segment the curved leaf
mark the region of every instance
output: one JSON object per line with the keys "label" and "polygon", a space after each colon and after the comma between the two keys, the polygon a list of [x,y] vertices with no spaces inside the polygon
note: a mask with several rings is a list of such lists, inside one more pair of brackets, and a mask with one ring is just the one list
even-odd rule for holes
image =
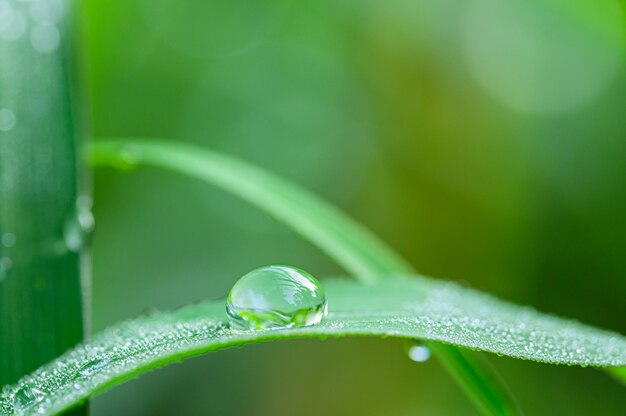
{"label": "curved leaf", "polygon": [[626,366],[626,338],[615,333],[597,329],[572,321],[542,314],[530,308],[517,306],[456,284],[423,278],[419,279],[395,278],[382,283],[364,284],[348,280],[324,280],[329,306],[329,315],[321,324],[309,327],[259,331],[241,331],[230,329],[226,318],[224,301],[210,302],[190,306],[171,313],[159,313],[119,324],[96,336],[93,341],[71,351],[22,380],[18,385],[5,389],[0,399],[0,414],[20,412],[25,414],[56,413],[73,407],[97,393],[146,371],[196,355],[229,347],[275,339],[361,335],[387,336],[428,339],[515,357],[550,363],[604,366]]}
{"label": "curved leaf", "polygon": [[[361,281],[371,282],[383,279],[390,275],[412,273],[412,267],[373,234],[331,205],[291,183],[266,171],[229,156],[212,151],[178,143],[145,139],[117,139],[113,140],[99,140],[93,144],[89,157],[93,164],[115,166],[119,168],[133,168],[139,165],[159,167],[190,176],[219,187],[238,196],[269,213],[295,230],[308,239]],[[432,344],[431,349],[448,371],[484,413],[498,415],[517,414],[518,410],[511,396],[502,381],[486,363],[454,347],[441,344]]]}
{"label": "curved leaf", "polygon": [[105,165],[129,169],[139,166],[153,166],[184,174],[221,188],[266,211],[311,241],[324,252],[361,280],[371,282],[385,278],[388,274],[410,273],[413,268],[369,231],[331,205],[293,184],[262,169],[230,156],[205,149],[178,143],[147,139],[101,140],[91,143],[91,151],[88,155],[93,165]]}

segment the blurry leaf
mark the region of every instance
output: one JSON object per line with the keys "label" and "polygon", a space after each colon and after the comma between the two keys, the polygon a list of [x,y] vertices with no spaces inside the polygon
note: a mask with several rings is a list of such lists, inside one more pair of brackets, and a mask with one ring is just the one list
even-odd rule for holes
{"label": "blurry leaf", "polygon": [[240,331],[229,328],[225,312],[225,301],[210,302],[189,306],[171,313],[159,313],[118,324],[95,337],[92,342],[78,347],[23,379],[17,385],[4,390],[0,400],[0,413],[55,413],[75,406],[86,399],[128,379],[162,366],[211,351],[274,339],[360,335],[389,336],[428,339],[515,357],[550,363],[604,366],[626,366],[626,338],[615,333],[593,328],[576,322],[542,314],[530,308],[520,307],[456,284],[424,278],[396,278],[374,284],[363,284],[348,280],[325,280],[324,284],[329,304],[329,315],[321,324],[307,327],[258,331]]}
{"label": "blurry leaf", "polygon": [[411,273],[411,267],[388,247],[367,230],[332,206],[306,191],[266,171],[227,155],[192,146],[153,140],[98,140],[92,147],[89,157],[94,165],[109,165],[127,170],[139,166],[155,166],[190,176],[219,187],[261,208],[305,237],[358,278],[368,282],[379,280],[390,274]]}

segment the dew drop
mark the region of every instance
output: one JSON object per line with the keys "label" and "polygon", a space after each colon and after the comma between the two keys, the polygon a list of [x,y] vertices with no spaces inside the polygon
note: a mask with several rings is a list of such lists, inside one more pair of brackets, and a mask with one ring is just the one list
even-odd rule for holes
{"label": "dew drop", "polygon": [[86,196],[80,196],[76,202],[76,211],[67,220],[64,225],[63,232],[63,238],[66,248],[73,252],[78,252],[86,245],[95,226],[95,222],[91,210],[91,199]]}
{"label": "dew drop", "polygon": [[287,266],[268,266],[251,271],[236,282],[229,294],[227,302],[227,312],[232,326],[237,329],[250,330],[256,330],[298,327],[318,324],[327,313],[327,304],[324,291],[321,285],[315,278],[305,271]]}
{"label": "dew drop", "polygon": [[110,363],[110,360],[106,359],[95,359],[88,362],[79,370],[79,374],[84,377],[88,377],[100,371]]}
{"label": "dew drop", "polygon": [[18,12],[13,10],[10,6],[4,6],[0,11],[0,39],[7,41],[13,41],[18,39],[23,35],[26,30],[26,20],[23,15]]}
{"label": "dew drop", "polygon": [[126,144],[121,147],[120,152],[120,157],[116,160],[114,162],[115,167],[121,170],[131,170],[137,167],[140,162],[142,158],[142,151],[140,147],[134,144]]}
{"label": "dew drop", "polygon": [[2,239],[1,239],[3,247],[9,248],[14,246],[16,241],[16,237],[15,234],[7,232],[2,235]]}
{"label": "dew drop", "polygon": [[8,257],[4,257],[0,258],[0,281],[2,281],[6,279],[13,265],[13,261]]}
{"label": "dew drop", "polygon": [[86,240],[86,236],[77,218],[72,217],[66,221],[63,230],[63,239],[68,250],[72,252],[78,252],[84,245]]}
{"label": "dew drop", "polygon": [[18,410],[25,410],[34,405],[44,400],[46,393],[39,389],[33,387],[27,386],[23,386],[17,390],[13,398],[14,407]]}
{"label": "dew drop", "polygon": [[36,1],[31,3],[29,8],[31,18],[36,22],[42,24],[55,24],[60,20],[63,14],[63,2],[60,0],[50,0],[46,1]]}
{"label": "dew drop", "polygon": [[[12,110],[5,108],[0,108],[0,131],[10,131],[15,126],[16,122],[16,118],[14,113]],[[1,20],[0,25],[2,25]]]}
{"label": "dew drop", "polygon": [[409,357],[412,361],[419,362],[426,362],[430,357],[430,349],[421,342],[417,341],[412,343],[409,347],[407,352]]}
{"label": "dew drop", "polygon": [[95,227],[95,221],[91,210],[93,203],[91,197],[86,195],[82,195],[77,198],[76,204],[77,210],[77,218],[78,222],[83,230],[88,233],[92,231]]}
{"label": "dew drop", "polygon": [[30,40],[32,45],[35,50],[41,53],[51,53],[55,51],[59,45],[60,41],[60,33],[56,26],[52,25],[37,25],[31,32]]}
{"label": "dew drop", "polygon": [[10,257],[3,257],[1,258],[0,259],[0,269],[3,270],[7,271],[10,270],[13,265],[13,263]]}

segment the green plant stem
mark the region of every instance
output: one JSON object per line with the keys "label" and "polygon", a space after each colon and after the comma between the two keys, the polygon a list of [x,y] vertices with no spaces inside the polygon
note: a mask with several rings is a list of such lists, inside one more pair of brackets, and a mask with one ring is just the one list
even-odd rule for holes
{"label": "green plant stem", "polygon": [[[68,18],[64,15],[55,25],[42,26],[29,17],[29,2],[11,1],[4,6],[26,21],[24,33],[15,32],[11,40],[0,39],[0,236],[2,240],[0,258],[0,385],[15,382],[18,378],[57,356],[83,339],[83,314],[81,296],[80,256],[78,250],[68,250],[63,237],[64,227],[76,218],[76,203],[79,191],[79,173],[77,167],[77,142],[70,81]],[[59,3],[51,0],[40,0],[42,11],[53,10]],[[31,30],[46,34],[45,40],[42,36],[28,36]]]}
{"label": "green plant stem", "polygon": [[[261,208],[288,225],[308,239],[359,279],[365,282],[372,282],[384,276],[411,273],[411,266],[370,232],[329,204],[306,191],[265,171],[228,156],[195,147],[161,141],[135,139],[97,140],[88,156],[94,165],[109,165],[121,168],[132,168],[138,165],[159,167],[193,177],[224,189]],[[462,387],[485,414],[498,415],[518,414],[519,410],[511,396],[498,378],[493,376],[493,371],[467,351],[439,343],[429,343],[430,348]]]}

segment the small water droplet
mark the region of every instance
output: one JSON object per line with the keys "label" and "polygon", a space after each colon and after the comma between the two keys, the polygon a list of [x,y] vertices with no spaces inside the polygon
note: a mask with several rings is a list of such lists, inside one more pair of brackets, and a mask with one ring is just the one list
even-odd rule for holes
{"label": "small water droplet", "polygon": [[88,362],[79,370],[79,374],[84,377],[88,377],[100,371],[110,363],[110,360],[106,359],[95,359]]}
{"label": "small water droplet", "polygon": [[7,232],[2,235],[2,245],[8,248],[13,247],[15,244],[16,240],[16,236],[12,233]]}
{"label": "small water droplet", "polygon": [[94,230],[95,226],[95,221],[91,210],[93,203],[91,198],[87,195],[82,195],[77,198],[76,205],[77,209],[78,221],[82,229],[86,232],[90,232]]}
{"label": "small water droplet", "polygon": [[58,22],[61,18],[63,14],[63,2],[59,0],[49,0],[47,1],[35,1],[31,3],[29,9],[31,18],[36,22],[42,24],[53,24]]}
{"label": "small water droplet", "polygon": [[65,222],[63,230],[63,240],[67,249],[73,252],[78,252],[86,245],[95,226],[95,222],[91,210],[92,202],[90,197],[84,195],[77,198],[76,203],[76,209]]}
{"label": "small water droplet", "polygon": [[0,281],[2,281],[7,278],[9,272],[13,265],[12,259],[8,257],[4,257],[0,259]]}
{"label": "small water droplet", "polygon": [[116,161],[115,166],[119,169],[126,170],[130,170],[135,168],[141,160],[142,154],[140,147],[134,144],[124,144],[120,151],[120,158]]}
{"label": "small water droplet", "polygon": [[0,259],[0,269],[7,271],[11,269],[13,265],[12,259],[8,257],[4,257]]}
{"label": "small water droplet", "polygon": [[18,39],[26,32],[26,20],[22,14],[14,10],[9,5],[4,7],[0,11],[0,39],[7,41],[13,41]]}
{"label": "small water droplet", "polygon": [[60,33],[56,26],[52,25],[38,25],[32,29],[30,37],[31,43],[35,50],[41,53],[50,53],[55,51],[59,45],[60,41]]}
{"label": "small water droplet", "polygon": [[78,216],[72,217],[66,221],[63,231],[63,240],[68,250],[74,252],[79,252],[87,243],[91,234],[92,228],[86,228],[82,225]]}
{"label": "small water droplet", "polygon": [[68,249],[73,252],[78,252],[84,246],[85,240],[85,235],[83,230],[79,223],[77,218],[72,217],[65,223],[63,231],[63,239],[67,248]]}
{"label": "small water droplet", "polygon": [[[13,111],[7,108],[2,108],[0,111],[0,131],[10,131],[14,127],[16,123],[16,119],[15,115]],[[0,26],[3,24],[0,20]]]}
{"label": "small water droplet", "polygon": [[430,349],[421,342],[415,340],[409,347],[407,352],[409,357],[412,361],[419,362],[426,362],[430,357]]}
{"label": "small water droplet", "polygon": [[30,407],[44,400],[46,392],[36,388],[25,385],[18,389],[15,394],[13,398],[13,404],[17,410],[25,410]]}
{"label": "small water droplet", "polygon": [[274,328],[285,328],[314,325],[319,323],[327,313],[327,304],[324,291],[321,285],[315,278],[305,271],[287,266],[267,266],[252,271],[239,279],[230,291],[227,302],[227,311],[231,324],[234,328],[248,330],[258,330]]}

